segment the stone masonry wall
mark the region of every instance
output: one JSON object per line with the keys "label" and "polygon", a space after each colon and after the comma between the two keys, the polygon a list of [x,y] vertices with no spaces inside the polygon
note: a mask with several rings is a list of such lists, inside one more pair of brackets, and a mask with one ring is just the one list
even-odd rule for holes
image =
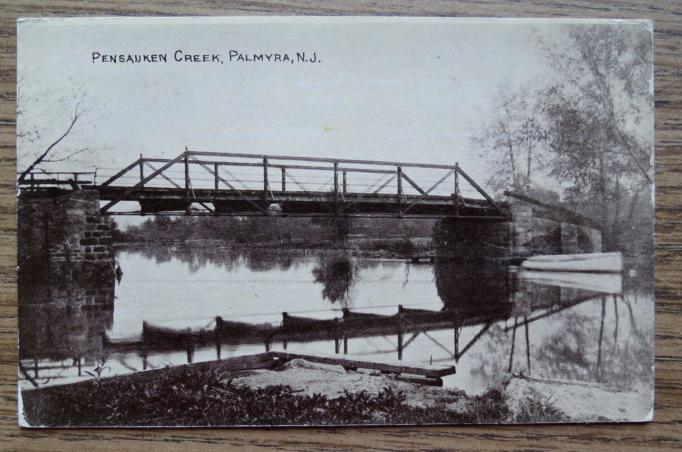
{"label": "stone masonry wall", "polygon": [[100,215],[98,191],[80,190],[49,198],[33,198],[28,195],[20,196],[18,204],[18,242],[20,302],[34,303],[51,302],[80,303],[92,305],[113,304],[114,257],[111,245],[111,224],[108,218]]}
{"label": "stone masonry wall", "polygon": [[539,217],[535,214],[532,206],[524,203],[512,203],[511,208],[513,220],[512,225],[512,254],[518,255],[539,254],[573,254],[601,252],[602,248],[600,231],[569,223],[555,221]]}
{"label": "stone masonry wall", "polygon": [[524,255],[532,252],[531,244],[533,237],[533,210],[531,205],[520,203],[513,203],[510,205],[513,219],[511,239],[512,255]]}

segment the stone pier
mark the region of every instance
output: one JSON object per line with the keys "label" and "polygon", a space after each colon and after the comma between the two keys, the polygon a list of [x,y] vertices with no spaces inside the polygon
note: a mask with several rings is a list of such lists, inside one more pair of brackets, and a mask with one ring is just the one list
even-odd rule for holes
{"label": "stone pier", "polygon": [[586,226],[558,220],[557,218],[548,218],[545,211],[524,203],[520,202],[511,205],[512,216],[513,220],[511,225],[512,229],[511,241],[512,254],[516,255],[549,254],[574,254],[602,252],[602,243],[600,231]]}
{"label": "stone pier", "polygon": [[28,304],[43,303],[60,303],[86,305],[94,307],[113,306],[115,264],[111,242],[112,226],[108,217],[100,215],[98,191],[91,190],[79,190],[56,195],[22,193],[18,201],[18,237],[19,293],[20,303]]}
{"label": "stone pier", "polygon": [[434,230],[434,242],[441,257],[471,260],[511,257],[520,257],[544,254],[570,254],[602,252],[601,233],[596,229],[562,220],[557,214],[549,215],[546,209],[539,209],[527,203],[519,202],[510,204],[512,220],[507,222],[486,222],[467,219],[450,218],[439,221]]}

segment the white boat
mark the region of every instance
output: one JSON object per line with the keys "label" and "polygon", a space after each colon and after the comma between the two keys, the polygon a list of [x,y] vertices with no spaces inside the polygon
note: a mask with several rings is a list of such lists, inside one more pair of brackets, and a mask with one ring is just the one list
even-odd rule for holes
{"label": "white boat", "polygon": [[622,254],[619,252],[611,252],[607,253],[598,253],[555,255],[541,255],[528,258],[520,265],[523,269],[547,271],[564,271],[587,272],[621,272],[623,268]]}
{"label": "white boat", "polygon": [[602,293],[613,294],[620,294],[622,291],[622,274],[613,272],[607,273],[567,272],[526,270],[522,269],[518,274],[519,278],[535,284],[586,290]]}

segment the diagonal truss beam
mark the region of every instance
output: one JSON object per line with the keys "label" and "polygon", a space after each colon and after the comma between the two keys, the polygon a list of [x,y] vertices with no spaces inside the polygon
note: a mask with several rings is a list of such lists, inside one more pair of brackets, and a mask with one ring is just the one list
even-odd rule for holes
{"label": "diagonal truss beam", "polygon": [[[316,197],[312,192],[308,191],[302,183],[289,172],[285,174],[285,179],[289,179],[295,183],[300,189],[303,193],[309,196],[314,199]],[[318,203],[329,212],[335,216],[338,214],[333,208],[328,205],[329,203],[321,201],[318,201]]]}
{"label": "diagonal truss beam", "polygon": [[418,202],[429,194],[442,183],[451,175],[455,172],[455,170],[451,170],[424,192],[416,199],[407,206],[402,212],[404,214],[408,212],[411,208],[415,206]]}
{"label": "diagonal truss beam", "polygon": [[119,178],[129,171],[136,167],[140,164],[140,159],[139,159],[134,162],[117,173],[111,177],[101,184],[99,185],[102,186],[107,186],[111,184],[111,183]]}
{"label": "diagonal truss beam", "polygon": [[[159,175],[167,181],[177,188],[182,188],[182,187],[170,178],[161,172]],[[152,165],[148,162],[144,160],[144,164],[153,171],[157,171],[157,168]]]}
{"label": "diagonal truss beam", "polygon": [[[209,213],[214,213],[214,210],[212,209],[206,204],[202,202],[197,200],[194,190],[191,183],[191,179],[188,179],[188,185],[191,193],[192,199],[206,209]],[[188,208],[189,210],[189,205]]]}
{"label": "diagonal truss beam", "polygon": [[[158,174],[167,181],[177,188],[182,189],[182,187],[162,172],[162,173]],[[157,169],[147,161],[144,159],[142,159],[143,162],[145,166],[146,166],[154,171],[158,170]],[[200,201],[197,201],[200,205],[204,207],[207,211],[211,212],[215,212],[209,206],[204,203]],[[192,188],[192,195],[196,201],[196,197],[194,195],[194,191]]]}
{"label": "diagonal truss beam", "polygon": [[[544,312],[533,317],[527,318],[522,322],[514,326],[523,326],[553,315],[582,303],[595,299],[596,299],[601,295],[587,295],[589,296],[580,297],[572,300],[568,302],[564,303],[557,307],[548,309]],[[504,331],[507,332],[513,328],[508,326],[504,328]]]}
{"label": "diagonal truss beam", "polygon": [[422,333],[436,345],[443,350],[449,355],[450,355],[454,358],[456,358],[456,355],[452,353],[449,349],[437,340],[431,336],[425,331]]}
{"label": "diagonal truss beam", "polygon": [[455,357],[458,360],[478,341],[493,324],[495,322],[489,322],[479,331]]}
{"label": "diagonal truss beam", "polygon": [[405,180],[413,187],[423,196],[427,195],[427,193],[417,184],[411,178],[406,175],[404,171],[401,171],[400,176]]}
{"label": "diagonal truss beam", "polygon": [[393,173],[391,177],[389,178],[375,190],[371,193],[373,194],[377,194],[384,188],[394,180],[397,176],[397,174]]}
{"label": "diagonal truss beam", "polygon": [[386,175],[381,176],[378,180],[370,185],[366,192],[356,196],[349,202],[344,201],[344,209],[358,204],[361,200],[366,199],[372,196],[377,194],[394,180],[396,179],[398,173],[390,172],[391,176],[378,187],[374,191],[370,192]]}
{"label": "diagonal truss beam", "polygon": [[416,331],[403,345],[403,350],[415,340],[421,333],[421,331]]}
{"label": "diagonal truss beam", "polygon": [[[141,187],[146,183],[153,179],[167,169],[173,165],[179,162],[184,158],[185,158],[186,152],[182,152],[179,156],[172,160],[167,163],[154,172],[137,183],[133,186],[124,191],[119,197],[111,201],[100,209],[101,213],[105,213],[112,207],[121,201],[125,200],[129,195],[137,190]],[[139,160],[135,163],[139,165]]]}
{"label": "diagonal truss beam", "polygon": [[259,205],[248,198],[242,191],[235,187],[226,180],[219,175],[215,173],[212,169],[202,162],[196,159],[190,155],[190,159],[196,162],[221,182],[233,190],[238,194],[246,201],[250,204],[255,207],[262,212],[267,215],[267,209]]}
{"label": "diagonal truss beam", "polygon": [[460,168],[458,167],[456,171],[475,189],[491,204],[501,213],[503,213],[503,211],[498,204],[494,201],[492,197],[485,192],[470,176]]}

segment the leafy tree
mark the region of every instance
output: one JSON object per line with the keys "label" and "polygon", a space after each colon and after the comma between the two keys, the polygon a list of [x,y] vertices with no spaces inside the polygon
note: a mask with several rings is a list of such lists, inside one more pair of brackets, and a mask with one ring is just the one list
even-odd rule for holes
{"label": "leafy tree", "polygon": [[511,189],[528,193],[537,190],[537,185],[530,184],[536,179],[554,181],[562,191],[562,199],[577,211],[600,220],[604,250],[623,250],[646,256],[652,248],[653,219],[651,149],[653,141],[653,89],[651,31],[640,24],[611,26],[603,25],[567,26],[563,31],[565,38],[560,45],[539,42],[555,74],[547,78],[550,82],[533,89],[526,88],[501,97],[495,116],[477,142],[492,158],[495,170],[489,184],[494,190]]}
{"label": "leafy tree", "polygon": [[[545,49],[554,67],[563,77],[562,83],[545,90],[542,97],[543,110],[547,119],[552,158],[548,174],[569,185],[565,189],[566,200],[599,217],[601,221],[604,245],[607,250],[619,248],[619,238],[626,222],[635,220],[623,216],[627,206],[631,213],[636,212],[639,203],[650,204],[651,176],[652,111],[651,36],[650,31],[640,26],[634,28],[596,25],[568,29],[569,45],[564,48]],[[643,191],[649,196],[635,196]]]}
{"label": "leafy tree", "polygon": [[533,101],[532,94],[529,89],[523,89],[518,92],[501,96],[496,109],[499,113],[486,127],[484,133],[473,140],[482,150],[482,157],[492,160],[497,169],[487,182],[494,190],[499,192],[509,189],[526,193],[530,188],[535,170],[542,165],[542,155],[537,148],[547,141],[548,136],[538,104]]}

